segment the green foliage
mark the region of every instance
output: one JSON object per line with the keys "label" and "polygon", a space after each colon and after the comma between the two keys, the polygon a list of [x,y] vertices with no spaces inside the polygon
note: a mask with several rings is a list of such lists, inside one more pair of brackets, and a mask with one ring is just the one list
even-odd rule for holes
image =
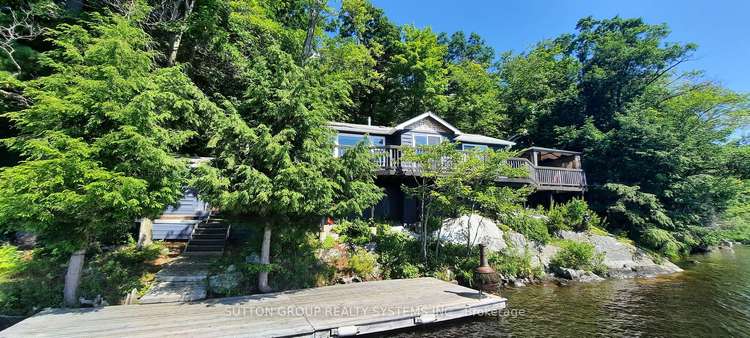
{"label": "green foliage", "polygon": [[359,276],[366,278],[371,277],[375,271],[377,262],[377,255],[371,253],[363,248],[357,248],[351,256],[349,260],[351,270]]}
{"label": "green foliage", "polygon": [[336,238],[335,240],[333,236],[327,235],[322,244],[322,248],[326,250],[334,248],[337,243]]}
{"label": "green foliage", "polygon": [[415,264],[419,256],[419,243],[408,235],[402,232],[391,230],[389,225],[385,224],[380,224],[377,229],[377,233],[375,240],[378,256],[378,263],[380,264],[383,278],[387,279],[396,278],[407,278],[414,270],[410,267]]}
{"label": "green foliage", "polygon": [[196,126],[199,114],[212,110],[212,105],[178,68],[156,68],[152,52],[147,49],[151,38],[133,22],[121,16],[110,16],[79,24],[61,24],[50,31],[50,43],[55,47],[44,53],[41,60],[51,74],[28,82],[25,91],[33,104],[24,109],[6,113],[19,131],[19,136],[5,140],[27,160],[17,166],[5,169],[0,174],[0,226],[12,230],[26,230],[39,234],[42,240],[67,245],[69,250],[87,245],[104,236],[111,238],[122,237],[134,219],[155,214],[179,197],[187,168],[184,163],[171,155],[194,134],[188,127]]}
{"label": "green foliage", "polygon": [[529,250],[523,251],[526,253],[522,253],[518,250],[507,250],[505,251],[495,252],[489,255],[488,262],[496,272],[508,278],[540,278],[543,276],[544,272],[541,266],[533,267],[532,264],[532,257]]}
{"label": "green foliage", "polygon": [[149,263],[161,256],[165,247],[159,241],[141,248],[137,249],[134,242],[114,250],[97,255],[88,263],[88,268],[81,281],[80,297],[92,299],[100,294],[109,304],[119,304],[122,300],[131,290],[136,289],[141,295],[146,292],[154,275],[160,268]]}
{"label": "green foliage", "polygon": [[551,209],[547,212],[548,219],[547,223],[550,231],[554,233],[564,230],[573,230],[579,232],[587,231],[592,225],[598,225],[601,221],[596,213],[589,209],[588,204],[585,200],[576,198],[564,204],[560,205],[553,205]]}
{"label": "green foliage", "polygon": [[7,244],[0,246],[0,283],[5,282],[9,277],[18,272],[21,264],[21,254],[16,247],[11,245]]}
{"label": "green foliage", "polygon": [[603,253],[596,254],[593,244],[584,242],[566,241],[562,241],[561,249],[550,259],[550,266],[554,268],[567,268],[579,270],[591,271],[600,275],[606,273],[607,269],[603,262],[604,257]]}
{"label": "green foliage", "polygon": [[655,250],[661,254],[671,259],[676,259],[686,252],[686,246],[681,242],[670,232],[666,230],[657,228],[649,228],[644,231],[639,239],[639,242],[644,245],[653,250]]}
{"label": "green foliage", "polygon": [[6,280],[0,282],[0,312],[6,315],[21,315],[26,316],[31,315],[46,307],[59,307],[62,303],[63,278],[65,273],[65,265],[67,257],[63,255],[58,255],[51,251],[37,249],[27,257],[20,261],[14,273],[8,275]]}
{"label": "green foliage", "polygon": [[525,211],[521,211],[508,219],[507,225],[513,230],[523,235],[528,239],[544,244],[548,242],[551,238],[547,223],[543,218],[537,217],[531,213]]}
{"label": "green foliage", "polygon": [[342,241],[354,246],[362,246],[371,242],[373,238],[369,223],[360,219],[356,219],[352,221],[344,220],[335,226],[334,225],[333,231],[339,234]]}

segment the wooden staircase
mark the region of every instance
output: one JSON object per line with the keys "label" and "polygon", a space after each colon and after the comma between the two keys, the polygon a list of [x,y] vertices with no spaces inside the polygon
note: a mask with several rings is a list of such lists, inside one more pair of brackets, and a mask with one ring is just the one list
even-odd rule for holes
{"label": "wooden staircase", "polygon": [[230,226],[221,219],[217,218],[211,218],[196,225],[185,249],[182,255],[222,256],[230,230]]}

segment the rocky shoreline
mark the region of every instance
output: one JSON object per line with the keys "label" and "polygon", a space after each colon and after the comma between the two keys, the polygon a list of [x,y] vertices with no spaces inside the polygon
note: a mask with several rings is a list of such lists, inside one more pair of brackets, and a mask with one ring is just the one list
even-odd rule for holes
{"label": "rocky shoreline", "polygon": [[[545,279],[554,280],[559,278],[583,282],[590,282],[599,281],[605,278],[649,278],[683,271],[681,268],[665,259],[656,261],[645,251],[627,242],[610,235],[596,234],[592,232],[583,232],[563,231],[557,235],[563,240],[589,243],[594,246],[596,253],[603,255],[603,263],[607,268],[606,275],[600,276],[587,271],[567,269],[558,269],[554,272],[550,265],[550,260],[561,248],[553,242],[544,244],[529,240],[522,234],[511,230],[503,231],[491,220],[474,215],[446,221],[440,232],[440,237],[444,240],[456,243],[466,243],[469,237],[474,244],[483,244],[491,251],[515,251],[532,257],[532,265],[536,267],[541,266],[547,273]],[[503,278],[503,286],[519,287],[536,282],[528,279],[521,279]]]}

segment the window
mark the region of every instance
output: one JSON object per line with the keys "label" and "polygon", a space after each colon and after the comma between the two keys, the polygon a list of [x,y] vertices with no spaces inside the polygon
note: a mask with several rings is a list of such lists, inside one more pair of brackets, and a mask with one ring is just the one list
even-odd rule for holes
{"label": "window", "polygon": [[439,135],[425,134],[413,134],[413,146],[438,145],[443,141],[443,137]]}
{"label": "window", "polygon": [[473,144],[462,144],[462,150],[466,151],[471,150],[485,150],[489,147],[487,145]]}
{"label": "window", "polygon": [[337,139],[337,143],[336,156],[341,156],[345,153],[346,149],[351,148],[355,146],[361,142],[365,142],[369,141],[370,145],[374,147],[385,147],[385,137],[381,136],[364,135],[354,134],[338,134]]}

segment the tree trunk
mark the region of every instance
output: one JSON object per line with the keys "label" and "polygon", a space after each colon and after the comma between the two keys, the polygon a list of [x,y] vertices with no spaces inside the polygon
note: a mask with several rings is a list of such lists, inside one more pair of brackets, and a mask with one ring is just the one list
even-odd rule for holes
{"label": "tree trunk", "polygon": [[308,27],[306,37],[304,43],[302,61],[303,66],[305,62],[313,53],[313,45],[314,35],[320,16],[323,5],[324,5],[322,1],[316,1],[310,10],[312,12],[309,14]]}
{"label": "tree trunk", "polygon": [[188,22],[194,8],[195,0],[185,0],[184,5],[185,6],[184,11],[183,21],[180,25],[179,30],[171,37],[169,55],[168,54],[167,65],[172,66],[175,64],[177,56],[181,43],[182,38],[184,33],[187,29]]}
{"label": "tree trunk", "polygon": [[182,29],[175,33],[170,40],[170,48],[167,63],[168,66],[172,66],[175,64],[183,33]]}
{"label": "tree trunk", "polygon": [[140,223],[139,231],[139,235],[137,243],[137,248],[140,249],[143,247],[152,243],[152,238],[153,222],[148,218],[143,218]]}
{"label": "tree trunk", "polygon": [[268,276],[269,272],[267,270],[268,266],[270,263],[270,249],[272,230],[272,223],[269,221],[264,224],[264,231],[262,244],[261,251],[260,263],[266,266],[265,267],[264,271],[259,272],[258,277],[258,288],[261,293],[267,293],[272,291],[268,284]]}
{"label": "tree trunk", "polygon": [[80,282],[82,272],[85,259],[85,249],[81,249],[73,253],[70,258],[65,278],[64,289],[64,305],[70,307],[78,305],[77,293]]}

